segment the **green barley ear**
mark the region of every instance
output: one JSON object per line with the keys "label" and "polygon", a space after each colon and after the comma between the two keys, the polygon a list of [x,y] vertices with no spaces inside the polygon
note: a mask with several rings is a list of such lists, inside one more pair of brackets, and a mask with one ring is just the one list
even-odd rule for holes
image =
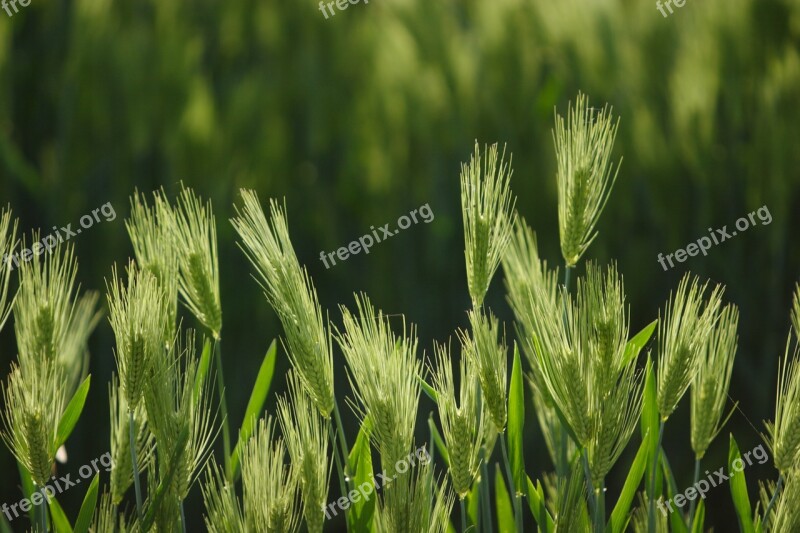
{"label": "green barley ear", "polygon": [[499,321],[492,313],[485,314],[481,309],[468,311],[472,334],[472,339],[466,331],[459,331],[464,355],[476,369],[483,397],[484,406],[488,411],[498,433],[502,433],[505,428],[507,417],[507,348],[503,341],[499,341]]}
{"label": "green barley ear", "polygon": [[[767,425],[770,446],[772,450],[775,467],[780,473],[785,474],[797,467],[800,462],[800,348],[797,343],[793,343],[790,335],[787,339],[785,356],[779,369],[775,417],[774,423]],[[790,347],[794,344],[793,352],[790,357]]]}
{"label": "green barley ear", "polygon": [[12,264],[9,258],[13,255],[17,242],[16,238],[17,222],[15,218],[12,226],[11,219],[11,212],[10,208],[3,208],[0,212],[0,329],[1,331],[10,313],[15,298],[12,298],[11,302],[7,302],[12,269]]}
{"label": "green barley ear", "polygon": [[[112,468],[110,476],[110,497],[115,505],[119,505],[124,498],[127,491],[133,483],[133,474],[130,447],[128,406],[124,395],[119,392],[119,381],[113,373],[109,386],[110,414],[110,451],[112,459]],[[143,465],[149,463],[150,456],[154,451],[154,438],[147,425],[144,406],[140,404],[136,411],[134,418],[135,433],[136,437],[137,465]]]}
{"label": "green barley ear", "polygon": [[337,332],[337,339],[348,364],[348,377],[360,406],[355,408],[363,421],[368,416],[372,425],[372,436],[380,453],[382,462],[387,470],[411,451],[420,392],[418,378],[422,370],[422,363],[416,358],[417,340],[413,325],[407,335],[404,321],[401,335],[397,336],[392,332],[388,318],[382,312],[375,309],[366,295],[356,295],[357,316],[342,305],[344,332]]}
{"label": "green barley ear", "polygon": [[202,487],[203,500],[206,513],[204,520],[209,533],[225,533],[246,531],[244,515],[236,495],[235,487],[227,481],[223,473],[214,461],[209,461],[206,474],[206,480]]}
{"label": "green barley ear", "polygon": [[230,221],[242,239],[240,247],[256,269],[265,295],[279,317],[284,328],[288,347],[288,354],[302,384],[324,417],[329,417],[334,405],[332,347],[314,285],[305,268],[300,266],[290,240],[285,208],[273,200],[270,204],[270,221],[264,213],[254,191],[241,190],[244,205],[241,211],[236,207],[237,217]]}
{"label": "green barley ear", "polygon": [[556,112],[554,137],[557,165],[559,231],[562,255],[568,267],[575,266],[597,234],[595,227],[614,185],[621,162],[615,172],[609,163],[619,122],[614,120],[611,109],[607,106],[598,111],[590,107],[588,98],[579,92],[574,108],[569,105],[566,122]]}
{"label": "green barley ear", "polygon": [[794,330],[796,339],[800,342],[800,284],[797,284],[795,290],[793,298],[793,307],[791,317],[792,323]]}
{"label": "green barley ear", "polygon": [[198,377],[199,359],[197,355],[194,330],[187,330],[184,340],[177,336],[165,357],[163,353],[152,361],[144,396],[148,423],[155,438],[157,449],[161,457],[172,457],[178,448],[181,433],[185,430],[188,434],[179,466],[174,475],[171,487],[179,502],[184,500],[210,455],[215,435],[215,421],[210,404],[209,388],[211,381],[208,376]]}
{"label": "green barley ear", "polygon": [[419,463],[400,475],[384,491],[382,500],[377,501],[373,522],[375,533],[444,533],[448,530],[449,518],[454,502],[454,495],[445,482],[435,479],[432,471],[433,465],[429,463]]}
{"label": "green barley ear", "polygon": [[[42,363],[55,362],[62,353],[62,348],[67,337],[72,320],[74,303],[72,298],[77,270],[77,263],[71,246],[59,246],[50,254],[43,258],[35,254],[29,262],[21,263],[19,271],[20,287],[14,307],[15,319],[15,330],[18,344],[20,365],[26,372]],[[38,234],[33,234],[34,241],[38,240]]]}
{"label": "green barley ear", "polygon": [[513,211],[515,202],[512,197],[509,181],[512,173],[510,163],[504,163],[505,149],[498,159],[498,147],[496,143],[484,149],[483,167],[479,146],[476,140],[473,154],[468,164],[462,164],[460,180],[461,186],[461,200],[465,239],[465,254],[469,291],[474,307],[479,307],[482,303],[492,278],[511,236],[515,215]]}
{"label": "green barley ear", "polygon": [[774,517],[770,531],[779,532],[787,532],[800,530],[800,479],[796,470],[786,475],[786,482],[783,490],[780,495],[780,499],[774,512]]}
{"label": "green barley ear", "polygon": [[174,213],[162,191],[153,192],[154,201],[153,206],[148,205],[145,195],[137,192],[131,198],[131,216],[125,223],[134,251],[136,260],[142,269],[150,272],[155,276],[166,295],[169,311],[164,333],[165,347],[170,344],[176,333],[179,275],[179,246],[176,246],[173,232],[177,226]]}
{"label": "green barley ear", "polygon": [[722,428],[726,420],[722,420],[724,407],[727,401],[735,354],[737,347],[737,332],[739,314],[737,308],[731,304],[723,309],[701,350],[698,363],[698,370],[692,382],[691,397],[691,442],[697,458],[702,458],[713,440]]}
{"label": "green barley ear", "polygon": [[275,424],[272,418],[260,419],[252,436],[244,447],[242,455],[242,478],[245,522],[246,526],[243,530],[252,531],[289,532],[294,531],[298,528],[299,517],[297,505],[297,473],[291,466],[286,464],[286,446],[281,438],[276,439],[274,434]]}
{"label": "green barley ear", "polygon": [[480,459],[479,455],[483,433],[483,414],[478,401],[478,382],[475,367],[462,357],[460,364],[460,391],[457,399],[449,347],[445,345],[436,345],[434,349],[436,364],[436,369],[431,371],[433,386],[437,393],[440,420],[446,445],[449,453],[449,468],[454,490],[462,501],[469,493],[480,466]]}
{"label": "green barley ear", "polygon": [[51,468],[56,453],[57,431],[59,421],[64,409],[65,400],[61,390],[62,376],[59,367],[52,363],[44,364],[35,372],[24,372],[22,368],[13,363],[8,386],[3,388],[4,410],[2,414],[2,439],[15,457],[28,471],[38,487],[44,487],[51,475]]}
{"label": "green barley ear", "polygon": [[631,523],[631,527],[634,533],[670,533],[670,524],[668,514],[660,512],[655,513],[655,529],[649,529],[649,518],[648,514],[649,500],[644,492],[638,492],[638,498],[639,504],[632,514]]}
{"label": "green barley ear", "polygon": [[149,272],[139,270],[132,261],[127,268],[127,282],[118,279],[116,265],[112,272],[112,281],[107,283],[109,314],[109,320],[115,335],[117,348],[115,354],[121,387],[130,411],[135,411],[141,401],[145,386],[154,360],[162,354],[164,348],[162,342],[163,327],[168,312],[164,294],[160,289],[157,279]]}
{"label": "green barley ear", "polygon": [[215,339],[219,339],[222,326],[222,313],[220,299],[218,253],[215,220],[210,201],[204,205],[191,189],[184,188],[179,195],[178,204],[174,211],[174,235],[177,242],[179,265],[179,293],[184,302],[192,313],[212,334]]}
{"label": "green barley ear", "polygon": [[579,465],[579,457],[575,456],[568,478],[558,483],[556,502],[556,526],[555,531],[560,532],[590,531],[590,521],[585,500],[586,484],[584,476]]}
{"label": "green barley ear", "polygon": [[289,390],[288,395],[279,399],[278,408],[279,419],[292,465],[296,473],[303,502],[303,513],[309,532],[318,533],[322,531],[325,517],[324,512],[327,496],[331,470],[329,462],[328,449],[329,440],[323,419],[294,372],[290,370],[287,377]]}
{"label": "green barley ear", "polygon": [[710,334],[718,313],[722,291],[719,286],[714,288],[707,302],[702,301],[708,284],[699,285],[698,279],[687,273],[679,284],[677,293],[670,295],[664,317],[659,319],[658,330],[658,340],[659,354],[657,380],[657,403],[662,422],[666,420],[674,410],[694,378],[698,367],[697,362],[704,344]]}
{"label": "green barley ear", "polygon": [[91,533],[102,533],[112,531],[116,533],[127,533],[139,530],[137,524],[128,524],[125,514],[118,511],[118,505],[114,503],[112,495],[108,492],[103,492],[99,500],[89,531]]}

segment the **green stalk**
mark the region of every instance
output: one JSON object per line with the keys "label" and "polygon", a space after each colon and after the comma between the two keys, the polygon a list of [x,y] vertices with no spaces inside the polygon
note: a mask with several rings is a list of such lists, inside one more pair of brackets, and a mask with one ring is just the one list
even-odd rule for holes
{"label": "green stalk", "polygon": [[[338,476],[341,493],[343,497],[347,497],[347,487],[345,481],[345,474],[339,454],[336,448],[336,438],[333,426],[333,421],[329,418],[328,428],[332,446],[334,459]],[[349,509],[345,509],[345,515],[347,519]],[[350,524],[349,520],[346,520],[348,529]]]}
{"label": "green stalk", "polygon": [[134,414],[132,410],[129,410],[129,441],[135,490],[137,514],[140,523],[142,523],[142,507],[143,509],[142,499],[140,479],[137,461],[136,446],[136,440],[134,420]]}
{"label": "green stalk", "polygon": [[460,499],[461,522],[462,528],[462,533],[466,533],[468,526],[467,520],[466,509],[465,499],[461,498]]}
{"label": "green stalk", "polygon": [[604,479],[601,479],[599,487],[595,491],[595,533],[603,533],[605,526],[605,490]]}
{"label": "green stalk", "polygon": [[507,451],[507,446],[505,440],[505,435],[500,436],[502,454],[509,486],[513,492],[514,500],[513,500],[515,523],[517,533],[522,533],[522,514],[520,498],[514,480],[511,469]]}
{"label": "green stalk", "polygon": [[[559,464],[556,465],[557,475],[559,483],[566,481],[566,477],[568,473],[567,448],[568,440],[570,438],[563,424],[559,421],[560,432],[559,447]],[[564,284],[564,290],[567,294],[569,293],[571,277],[571,272],[574,267],[572,267],[565,263]],[[566,303],[565,301],[564,312],[564,320],[566,320]]]}
{"label": "green stalk", "polygon": [[187,529],[186,524],[186,520],[184,507],[184,503],[185,502],[181,501],[180,506],[181,519],[182,533],[186,533]]}
{"label": "green stalk", "polygon": [[768,523],[769,519],[769,514],[772,508],[776,502],[779,495],[783,486],[784,478],[781,473],[778,480],[775,491],[768,505],[765,510],[764,517],[764,524]]}
{"label": "green stalk", "polygon": [[648,500],[648,533],[655,533],[655,496],[656,474],[658,466],[658,462],[665,423],[665,419],[660,419],[658,442],[654,455],[651,474],[649,495]]}
{"label": "green stalk", "polygon": [[593,487],[590,468],[588,458],[588,450],[584,447],[582,451],[583,466],[587,488],[587,493],[589,497],[589,505],[591,514],[596,518],[596,509],[595,492]]}
{"label": "green stalk", "polygon": [[[692,487],[696,487],[699,479],[701,461],[701,457],[696,457],[695,461],[694,476]],[[687,526],[691,531],[693,522],[696,505],[696,498],[691,500]]]}
{"label": "green stalk", "polygon": [[349,457],[349,447],[346,438],[338,405],[338,401],[334,395],[334,415],[339,437],[339,443],[344,463],[345,473],[344,472],[345,477],[349,479],[350,472]]}
{"label": "green stalk", "polygon": [[224,466],[227,480],[233,483],[233,474],[230,462],[231,454],[231,444],[227,404],[225,394],[221,346],[221,339],[215,335],[214,351],[214,355],[216,367],[216,377],[218,393],[220,400],[220,408],[222,419],[222,426],[224,453]]}
{"label": "green stalk", "polygon": [[491,508],[489,490],[489,478],[487,464],[488,458],[485,453],[481,466],[481,485],[480,487],[483,505],[483,515],[484,527],[486,532],[493,532],[493,522],[491,514]]}
{"label": "green stalk", "polygon": [[[46,497],[45,495],[45,500],[42,504],[38,505],[39,509],[37,513],[40,519],[40,523],[41,531],[47,533],[48,531],[47,505]],[[41,491],[44,487],[40,487],[36,484],[34,484],[35,492]],[[46,492],[43,493],[46,495]]]}

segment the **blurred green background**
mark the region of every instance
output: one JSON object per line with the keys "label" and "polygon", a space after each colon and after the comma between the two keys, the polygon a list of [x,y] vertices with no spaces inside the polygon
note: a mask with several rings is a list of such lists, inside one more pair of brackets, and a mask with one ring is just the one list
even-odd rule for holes
{"label": "blurred green background", "polygon": [[[417,326],[424,350],[466,325],[467,295],[459,201],[459,164],[468,159],[474,141],[506,143],[513,154],[513,186],[519,210],[538,233],[542,255],[560,264],[552,131],[554,105],[563,114],[580,89],[599,107],[607,101],[621,117],[615,157],[624,156],[621,172],[587,257],[603,262],[615,259],[625,280],[634,331],[651,321],[686,269],[727,286],[726,299],[741,307],[740,345],[730,394],[741,406],[704,461],[706,469],[722,467],[727,455],[727,430],[733,431],[743,452],[758,445],[764,419],[772,417],[777,360],[784,350],[791,294],[800,266],[796,241],[800,219],[800,5],[797,0],[691,0],[665,19],[652,1],[614,0],[378,0],[354,5],[326,20],[313,0],[150,1],[35,0],[11,18],[0,10],[0,203],[11,205],[24,231],[76,224],[81,216],[110,201],[119,216],[75,237],[82,289],[102,291],[113,262],[123,263],[132,252],[124,226],[130,193],[164,187],[171,196],[183,181],[214,202],[220,241],[226,379],[233,423],[239,424],[257,368],[270,340],[283,332],[251,274],[228,220],[241,187],[255,188],[262,198],[286,197],[295,249],[317,284],[322,305],[339,325],[338,303],[353,304],[352,292],[365,290],[386,313],[403,314]],[[69,462],[58,470],[68,474],[109,449],[106,383],[114,366],[111,329],[104,318],[92,339],[90,404],[68,445]],[[319,259],[320,250],[331,251],[427,202],[436,217],[327,270]],[[656,259],[766,204],[773,218],[665,273]],[[667,426],[665,445],[680,486],[691,485],[688,397]],[[736,527],[727,486],[709,493],[706,525],[725,531]],[[526,462],[532,477],[551,467],[532,414],[528,418]],[[0,503],[19,501],[18,476],[9,452],[0,451]],[[12,321],[0,335],[0,373],[4,382],[15,353]],[[513,332],[499,274],[486,301]],[[616,498],[634,446],[608,478],[609,501]],[[193,531],[203,527],[197,486],[186,508]],[[77,487],[59,498],[73,520],[85,489]],[[770,464],[748,470],[748,482],[776,476]],[[338,394],[347,389],[342,357],[336,352]],[[282,390],[286,359],[282,355],[273,392]],[[351,438],[357,429],[354,415],[344,414]],[[424,397],[419,417],[422,423],[433,406]],[[418,443],[429,440],[421,422]]]}

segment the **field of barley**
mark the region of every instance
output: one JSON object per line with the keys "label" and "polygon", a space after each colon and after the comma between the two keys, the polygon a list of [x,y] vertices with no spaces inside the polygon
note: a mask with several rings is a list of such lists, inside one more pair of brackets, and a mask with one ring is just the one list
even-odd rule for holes
{"label": "field of barley", "polygon": [[209,1],[3,0],[0,20],[0,531],[53,532],[363,532],[792,532],[800,531],[800,112],[800,3],[796,0],[559,0]]}

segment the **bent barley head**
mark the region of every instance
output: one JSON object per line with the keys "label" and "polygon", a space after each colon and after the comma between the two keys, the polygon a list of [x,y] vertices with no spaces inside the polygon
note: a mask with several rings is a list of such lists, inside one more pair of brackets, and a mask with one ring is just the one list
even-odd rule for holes
{"label": "bent barley head", "polygon": [[566,122],[556,112],[553,136],[556,152],[557,168],[559,233],[562,254],[567,266],[573,266],[578,262],[597,234],[595,227],[611,192],[619,170],[619,163],[615,172],[609,162],[617,131],[619,120],[614,120],[611,109],[605,107],[597,112],[589,106],[588,98],[579,92],[574,108],[569,105]]}

